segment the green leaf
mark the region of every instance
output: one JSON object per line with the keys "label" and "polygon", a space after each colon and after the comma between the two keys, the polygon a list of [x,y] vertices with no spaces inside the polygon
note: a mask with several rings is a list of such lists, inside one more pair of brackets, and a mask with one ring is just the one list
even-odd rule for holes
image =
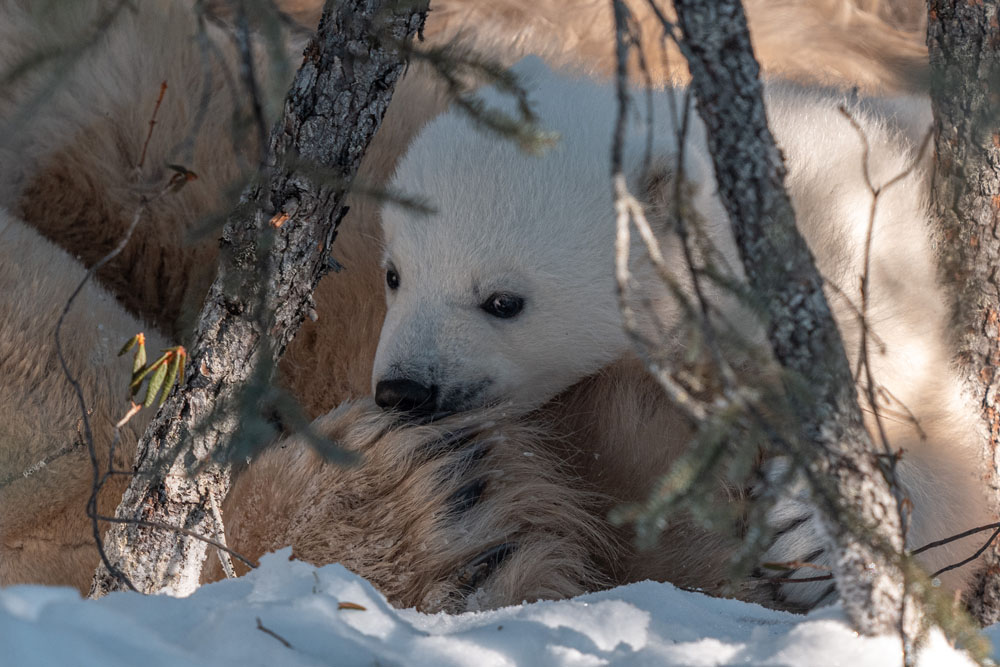
{"label": "green leaf", "polygon": [[141,384],[142,380],[152,371],[156,370],[158,361],[153,364],[145,368],[140,368],[138,372],[134,372],[130,385],[130,389],[134,394]]}
{"label": "green leaf", "polygon": [[154,402],[157,394],[163,385],[167,372],[169,366],[165,363],[158,363],[155,371],[149,381],[143,407],[150,407]]}
{"label": "green leaf", "polygon": [[147,357],[144,342],[140,340],[133,363],[133,375],[141,370],[146,365]]}
{"label": "green leaf", "polygon": [[162,406],[166,400],[177,378],[179,368],[181,364],[181,355],[176,352],[170,362],[166,365],[168,369],[163,384],[163,389],[158,406]]}
{"label": "green leaf", "polygon": [[128,352],[135,345],[139,338],[139,334],[137,334],[128,340],[118,353],[117,356],[122,356]]}

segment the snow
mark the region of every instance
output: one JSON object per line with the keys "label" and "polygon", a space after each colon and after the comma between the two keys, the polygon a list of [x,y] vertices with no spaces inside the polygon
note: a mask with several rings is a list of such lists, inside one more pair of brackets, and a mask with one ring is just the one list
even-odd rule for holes
{"label": "snow", "polygon": [[[264,557],[259,569],[242,578],[203,586],[187,599],[119,592],[97,601],[84,600],[72,589],[17,585],[0,591],[0,665],[69,665],[87,667],[202,665],[206,666],[425,665],[484,667],[514,665],[585,667],[608,665],[842,665],[850,667],[880,667],[901,663],[897,638],[861,638],[849,629],[838,606],[799,616],[733,600],[717,599],[654,582],[644,582],[557,602],[541,602],[485,612],[429,615],[391,607],[369,583],[336,564],[318,568],[290,558],[288,549]],[[919,657],[923,667],[973,664],[935,632]],[[1000,625],[985,632],[1000,640]]]}

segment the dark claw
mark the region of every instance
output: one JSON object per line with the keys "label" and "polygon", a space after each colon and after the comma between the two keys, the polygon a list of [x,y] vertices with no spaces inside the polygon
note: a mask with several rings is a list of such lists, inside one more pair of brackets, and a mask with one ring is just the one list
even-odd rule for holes
{"label": "dark claw", "polygon": [[419,453],[431,459],[436,458],[445,454],[464,448],[478,436],[480,432],[480,425],[476,425],[461,427],[455,430],[445,434],[440,438],[426,443],[420,447]]}
{"label": "dark claw", "polygon": [[792,520],[785,525],[775,530],[774,535],[774,539],[794,530],[809,521],[811,517],[809,514]]}
{"label": "dark claw", "polygon": [[507,542],[493,547],[482,553],[460,570],[457,577],[460,587],[471,593],[481,586],[517,548],[516,543]]}
{"label": "dark claw", "polygon": [[804,562],[809,563],[813,563],[825,552],[825,548],[820,548],[812,552],[804,557]]}
{"label": "dark claw", "polygon": [[478,479],[466,485],[454,493],[448,498],[447,503],[450,513],[458,514],[466,512],[479,502],[486,487],[486,481],[483,479]]}
{"label": "dark claw", "polygon": [[484,458],[490,450],[490,443],[477,442],[463,452],[460,458],[456,463],[459,466],[470,468]]}
{"label": "dark claw", "polygon": [[828,586],[812,608],[814,608],[833,603],[835,601],[835,597],[831,600],[831,596],[835,596],[837,589],[835,583]]}

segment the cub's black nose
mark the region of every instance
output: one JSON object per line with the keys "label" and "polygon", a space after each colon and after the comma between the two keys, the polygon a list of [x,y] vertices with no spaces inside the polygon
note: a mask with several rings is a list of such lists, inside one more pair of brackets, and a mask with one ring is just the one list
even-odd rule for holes
{"label": "cub's black nose", "polygon": [[376,384],[375,399],[377,404],[384,409],[394,409],[406,412],[421,413],[429,413],[436,410],[437,386],[429,387],[408,379],[381,380]]}

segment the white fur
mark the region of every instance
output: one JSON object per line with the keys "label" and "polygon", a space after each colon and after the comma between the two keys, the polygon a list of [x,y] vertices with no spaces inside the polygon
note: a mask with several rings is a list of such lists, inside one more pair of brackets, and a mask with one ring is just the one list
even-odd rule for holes
{"label": "white fur", "polygon": [[[375,362],[373,380],[406,378],[437,386],[441,409],[456,410],[496,401],[510,401],[527,410],[630,351],[618,310],[613,270],[614,221],[609,161],[616,100],[611,85],[554,74],[537,60],[528,59],[516,70],[534,89],[533,103],[545,126],[561,135],[560,143],[542,158],[522,154],[510,141],[477,131],[458,110],[440,117],[424,130],[399,166],[394,185],[401,191],[427,195],[437,214],[425,217],[393,206],[384,211],[385,259],[400,272],[400,288],[388,293],[388,311]],[[946,308],[928,238],[927,174],[922,166],[880,196],[872,247],[870,324],[886,349],[870,355],[876,382],[898,399],[892,410],[910,409],[928,436],[925,441],[905,418],[886,417],[891,445],[905,449],[900,471],[915,509],[909,539],[913,546],[985,522],[987,511],[976,468],[979,447],[970,410],[964,404],[949,364]],[[870,171],[876,188],[909,166],[930,118],[924,98],[855,101],[833,91],[769,83],[766,97],[771,127],[788,165],[787,185],[797,212],[798,224],[826,280],[856,301],[871,199],[862,171],[862,141],[838,108],[843,103],[860,124],[871,145]],[[700,186],[693,199],[705,230],[732,266],[740,266],[725,216],[717,197],[702,126],[695,117],[686,151],[685,178]],[[634,192],[641,191],[645,141],[644,104],[636,103],[626,141],[626,167]],[[804,557],[820,543],[811,520],[781,536],[768,558],[786,560]],[[656,93],[654,163],[671,164],[676,150],[665,93]],[[852,307],[831,289],[827,293],[852,360],[857,356],[860,334]],[[512,319],[495,319],[477,307],[496,290],[524,296],[524,312]],[[637,276],[668,325],[679,317],[641,262],[635,262]],[[811,511],[794,498],[776,507],[772,518],[777,527]],[[971,549],[968,541],[929,554],[925,563],[934,569]],[[663,233],[664,251],[680,277],[683,267],[675,237]],[[732,315],[750,339],[760,339],[760,328],[742,313]],[[822,588],[788,591],[798,601],[816,600]],[[488,104],[507,105],[496,93],[487,92]],[[669,200],[669,192],[656,192],[653,196]]]}

